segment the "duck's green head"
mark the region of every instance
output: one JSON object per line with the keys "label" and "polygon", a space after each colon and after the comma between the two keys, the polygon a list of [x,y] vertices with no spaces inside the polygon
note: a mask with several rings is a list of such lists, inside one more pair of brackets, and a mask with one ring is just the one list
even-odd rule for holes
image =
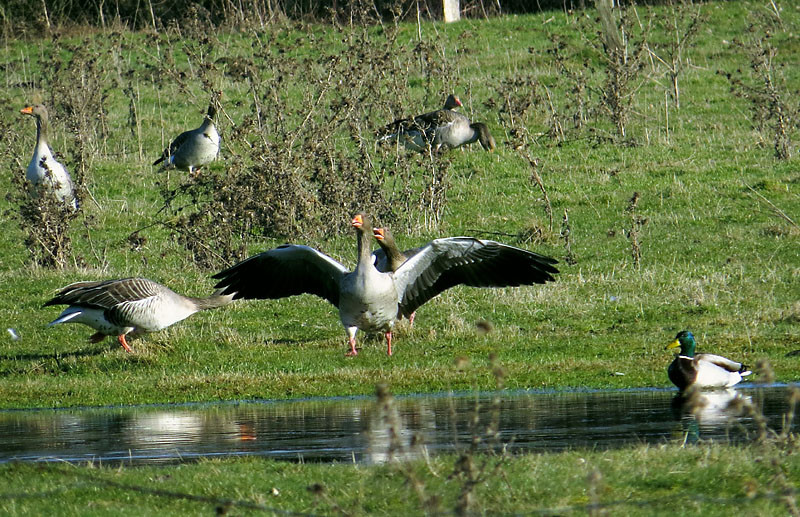
{"label": "duck's green head", "polygon": [[687,330],[683,330],[677,334],[674,341],[667,345],[666,349],[680,348],[680,354],[689,357],[693,357],[695,352],[696,343],[693,334]]}

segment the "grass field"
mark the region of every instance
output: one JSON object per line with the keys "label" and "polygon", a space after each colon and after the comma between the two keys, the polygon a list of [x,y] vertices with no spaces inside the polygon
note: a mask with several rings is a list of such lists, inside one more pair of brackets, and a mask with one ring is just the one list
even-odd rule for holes
{"label": "grass field", "polygon": [[[104,514],[131,515],[204,514],[217,510],[234,515],[252,514],[299,515],[450,515],[458,505],[463,478],[453,475],[456,457],[446,456],[402,466],[395,464],[373,467],[345,465],[295,464],[254,458],[235,460],[211,461],[168,467],[114,468],[105,467],[77,468],[66,465],[17,465],[4,467],[1,473],[6,485],[0,506],[6,514],[99,515]],[[476,460],[476,469],[487,475],[499,464],[503,475],[490,475],[474,489],[470,515],[658,515],[679,515],[727,516],[732,511],[763,515],[786,515],[794,502],[793,482],[798,476],[797,454],[786,458],[779,450],[759,447],[737,449],[734,455],[725,447],[709,446],[693,448],[666,447],[604,452],[579,451],[545,455],[532,454],[508,459],[486,458]],[[8,497],[31,492],[27,486],[34,481],[41,491],[34,497]]]}
{"label": "grass field", "polygon": [[[335,109],[337,82],[318,84],[332,72],[321,66],[365,37],[379,51],[389,31],[282,25],[260,32],[215,35],[212,42],[185,34],[65,31],[58,38],[5,41],[0,57],[5,66],[4,123],[8,129],[2,175],[11,191],[30,156],[35,127],[18,109],[36,95],[53,105],[52,144],[75,175],[82,169],[89,194],[71,228],[71,260],[63,270],[32,267],[21,227],[10,221],[2,235],[1,273],[8,292],[0,304],[0,319],[21,337],[0,342],[0,406],[35,407],[372,393],[376,380],[388,383],[396,393],[491,387],[486,365],[492,352],[507,369],[507,387],[619,387],[667,385],[665,344],[683,327],[695,331],[701,347],[754,364],[767,360],[781,382],[798,379],[798,361],[785,355],[798,348],[798,177],[795,158],[776,159],[768,123],[755,129],[749,101],[735,94],[721,70],[756,88],[757,78],[750,78],[744,23],[770,16],[761,5],[735,2],[703,5],[700,13],[715,20],[698,31],[684,55],[680,108],[674,107],[660,62],[648,57],[634,77],[625,139],[617,136],[599,98],[607,68],[590,31],[581,40],[575,28],[594,27],[590,13],[560,13],[420,26],[400,24],[391,37],[397,62],[385,65],[394,72],[408,67],[407,75],[386,77],[384,83],[351,85],[338,93],[366,103],[348,119]],[[126,354],[110,340],[95,346],[84,341],[92,330],[80,325],[45,328],[59,310],[40,306],[60,287],[75,280],[146,276],[192,296],[210,292],[210,275],[228,262],[197,265],[170,225],[194,208],[185,198],[183,210],[164,209],[166,189],[191,182],[183,172],[162,173],[149,165],[174,133],[198,125],[209,99],[203,83],[225,91],[222,156],[206,174],[214,179],[249,173],[269,159],[277,182],[287,166],[312,188],[322,160],[345,162],[351,170],[330,169],[334,201],[305,217],[297,232],[227,225],[236,214],[198,228],[211,247],[222,241],[210,232],[220,227],[251,254],[287,241],[319,247],[348,265],[355,262],[349,217],[364,203],[395,229],[404,248],[444,235],[486,236],[559,258],[561,272],[554,284],[503,290],[452,289],[420,308],[417,326],[398,332],[396,356],[387,358],[377,338],[361,338],[363,352],[355,359],[344,358],[345,337],[332,306],[312,296],[245,302],[196,316],[165,331],[136,340],[135,354]],[[456,151],[435,160],[372,148],[373,130],[397,116],[434,109],[448,91],[459,92],[472,119],[487,121],[500,144],[498,152]],[[789,104],[797,81],[794,27],[798,9],[787,6],[769,43],[777,50],[773,72]],[[585,120],[578,129],[567,124],[576,83],[548,58],[558,36],[565,69],[585,63]],[[418,190],[429,188],[431,171],[445,171],[448,185],[437,224]],[[265,73],[286,74],[277,80],[232,72],[251,47]],[[288,202],[269,206],[270,213],[302,213]],[[352,157],[354,144],[364,147],[374,167]],[[363,176],[380,186],[379,194],[364,196]],[[262,132],[253,130],[253,105],[262,108]],[[526,155],[536,161],[542,188],[534,184]],[[549,137],[554,118],[562,120],[563,138]],[[474,324],[486,319],[494,332],[482,335]],[[565,212],[569,222],[569,251],[561,231]],[[425,43],[429,52],[421,57],[408,48]],[[544,92],[554,99],[552,109],[536,96]],[[468,368],[453,368],[458,357],[470,360]],[[639,193],[635,211],[627,211],[632,194]],[[438,52],[447,57],[441,65],[429,64]],[[3,216],[9,221],[16,209],[6,203]],[[665,36],[654,29],[648,38],[655,43]],[[314,147],[313,136],[322,138],[328,149]],[[279,107],[284,120],[268,119]]]}
{"label": "grass field", "polygon": [[[489,356],[495,354],[507,388],[630,387],[667,386],[665,347],[680,329],[692,329],[700,347],[757,366],[756,380],[800,380],[796,350],[800,348],[800,176],[796,154],[800,5],[753,2],[711,2],[689,9],[639,8],[626,24],[628,69],[613,64],[602,45],[595,11],[555,12],[454,23],[386,23],[365,29],[290,22],[239,31],[208,30],[196,19],[160,34],[75,27],[3,42],[0,53],[5,83],[0,95],[0,180],[11,195],[0,200],[4,231],[0,235],[0,323],[20,337],[0,335],[0,409],[368,394],[382,381],[396,393],[495,388]],[[88,345],[91,328],[79,325],[46,326],[60,311],[43,305],[62,285],[81,280],[144,276],[196,297],[212,291],[212,275],[239,253],[252,254],[286,242],[313,245],[352,266],[356,249],[347,222],[361,208],[393,228],[402,247],[416,246],[438,236],[473,235],[527,248],[560,259],[558,281],[542,286],[497,290],[454,288],[421,307],[414,327],[396,331],[394,357],[387,357],[380,336],[360,335],[361,353],[346,359],[346,339],[334,308],[319,298],[305,296],[273,301],[247,301],[197,315],[168,329],[133,342],[134,353],[125,353],[112,339]],[[18,110],[40,97],[52,112],[51,145],[84,188],[81,213],[71,222],[69,260],[63,269],[34,266],[18,215],[22,176],[34,146],[35,125]],[[450,91],[459,94],[471,119],[488,123],[500,147],[494,154],[477,147],[432,158],[374,147],[374,131],[395,118],[437,109]],[[149,166],[173,136],[200,123],[212,90],[223,90],[221,157],[196,179]],[[665,461],[683,473],[684,450],[658,451],[612,453],[592,455],[613,487],[608,499],[649,497],[647,476],[604,470],[618,464],[650,469]],[[169,475],[137,468],[119,476],[197,476],[263,469],[290,479],[296,467],[251,460],[168,468]],[[387,473],[357,469],[354,507],[365,513],[391,513],[360,489]],[[584,494],[537,500],[529,506],[483,498],[485,513],[496,504],[508,512],[589,502]],[[673,33],[691,35],[679,55],[680,107],[676,104],[668,72]],[[220,192],[236,192],[242,178],[262,186],[239,206],[229,206]],[[51,468],[4,466],[3,478],[47,476]],[[224,256],[192,254],[179,231],[190,233]],[[529,462],[548,464],[539,482],[562,456],[536,456],[513,461],[523,471],[534,471]],[[564,474],[579,480],[559,492],[587,491],[586,472]],[[681,492],[693,477],[685,473],[678,484],[662,478],[666,493]],[[717,479],[739,468],[736,458],[712,448],[729,462]],[[320,480],[340,467],[317,467],[306,479]],[[272,506],[271,501],[246,490],[235,496]],[[308,511],[314,498],[307,494],[292,509]],[[96,512],[114,511],[105,494]],[[722,489],[731,497],[749,481]],[[699,15],[697,29],[687,30],[695,8]],[[772,58],[765,65],[756,59],[764,48]],[[758,485],[773,474],[751,473]],[[175,187],[184,192],[164,204]],[[5,510],[26,514],[25,505]],[[349,513],[326,506],[325,513]]]}

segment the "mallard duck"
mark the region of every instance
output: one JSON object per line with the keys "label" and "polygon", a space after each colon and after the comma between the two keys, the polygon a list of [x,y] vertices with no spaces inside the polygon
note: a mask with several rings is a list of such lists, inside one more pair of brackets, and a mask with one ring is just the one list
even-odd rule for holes
{"label": "mallard duck", "polygon": [[425,151],[430,148],[435,152],[455,148],[478,141],[484,149],[491,152],[496,148],[496,143],[485,123],[472,123],[469,118],[454,110],[462,105],[458,97],[451,95],[447,99],[444,108],[411,118],[396,120],[383,128],[380,142],[400,142],[408,149],[416,151]]}
{"label": "mallard duck", "polygon": [[194,174],[195,169],[213,161],[219,152],[220,136],[216,129],[214,121],[218,108],[220,94],[216,93],[212,98],[206,115],[202,123],[198,128],[184,132],[177,136],[152,165],[157,165],[163,161],[165,168],[171,166],[183,170],[188,170],[190,174]]}
{"label": "mallard duck", "polygon": [[19,112],[35,117],[37,132],[37,139],[33,155],[26,172],[26,179],[36,188],[48,187],[55,194],[56,198],[72,210],[77,209],[77,202],[71,177],[65,167],[55,159],[48,144],[49,122],[48,112],[44,105],[38,104],[24,108]]}
{"label": "mallard duck", "polygon": [[681,390],[685,390],[690,386],[701,388],[724,388],[732,386],[740,382],[743,377],[751,374],[747,366],[718,355],[703,353],[695,354],[696,343],[693,334],[686,329],[677,334],[674,341],[667,345],[666,349],[680,348],[680,352],[668,367],[668,375],[671,381]]}
{"label": "mallard duck", "polygon": [[127,278],[113,280],[76,282],[65,287],[52,299],[46,302],[43,306],[60,305],[69,305],[49,326],[64,323],[82,323],[98,331],[90,337],[90,342],[95,343],[102,341],[107,335],[115,335],[123,348],[130,353],[132,350],[126,340],[126,335],[133,335],[161,330],[192,315],[199,311],[224,306],[232,301],[232,295],[223,295],[218,291],[205,298],[196,298],[183,296],[156,282],[143,278]]}
{"label": "mallard duck", "polygon": [[361,212],[350,221],[357,235],[358,261],[353,272],[329,256],[308,246],[287,244],[258,254],[214,275],[223,294],[234,294],[234,299],[274,299],[307,293],[322,297],[338,308],[341,323],[345,328],[349,345],[348,357],[357,355],[355,336],[358,329],[385,332],[388,355],[392,355],[392,327],[400,316],[409,316],[421,305],[450,287],[461,284],[478,287],[497,287],[530,285],[554,280],[556,260],[525,250],[490,241],[461,237],[433,240],[394,272],[380,272],[375,266],[375,258],[370,251],[373,232],[370,218]]}

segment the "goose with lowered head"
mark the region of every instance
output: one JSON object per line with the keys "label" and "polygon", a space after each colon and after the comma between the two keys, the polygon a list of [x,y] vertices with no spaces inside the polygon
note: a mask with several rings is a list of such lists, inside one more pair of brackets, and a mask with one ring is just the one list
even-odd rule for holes
{"label": "goose with lowered head", "polygon": [[491,152],[496,148],[496,143],[485,123],[474,123],[466,116],[454,110],[463,105],[457,96],[451,95],[447,98],[444,108],[410,118],[396,120],[384,127],[381,131],[379,142],[398,142],[404,145],[408,149],[421,152],[431,149],[436,152],[459,147],[478,141],[484,149]]}
{"label": "goose with lowered head", "polygon": [[357,235],[358,260],[355,269],[351,271],[333,258],[308,246],[287,244],[258,254],[214,275],[223,294],[233,294],[235,299],[274,299],[307,293],[322,297],[338,308],[340,320],[346,331],[349,346],[348,357],[357,355],[355,335],[358,330],[385,332],[388,354],[392,356],[392,328],[398,317],[410,315],[421,305],[450,287],[461,284],[478,287],[500,287],[539,284],[554,280],[556,260],[536,253],[495,242],[465,237],[438,239],[430,242],[393,272],[381,272],[375,266],[375,257],[371,254],[372,222],[366,214],[360,212],[350,221]]}
{"label": "goose with lowered head", "polygon": [[161,330],[190,316],[199,311],[224,306],[232,301],[232,295],[223,295],[218,291],[205,298],[198,298],[183,296],[156,282],[143,278],[127,278],[113,280],[76,282],[65,287],[43,306],[70,305],[49,326],[64,323],[83,323],[98,331],[90,337],[90,342],[95,343],[102,341],[107,335],[115,335],[123,348],[128,352],[132,351],[126,340],[126,335],[134,335]]}

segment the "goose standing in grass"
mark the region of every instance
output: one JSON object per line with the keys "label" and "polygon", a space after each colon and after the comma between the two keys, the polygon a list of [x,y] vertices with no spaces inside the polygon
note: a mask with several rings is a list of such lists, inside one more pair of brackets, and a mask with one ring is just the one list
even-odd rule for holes
{"label": "goose standing in grass", "polygon": [[58,200],[71,210],[77,210],[77,201],[72,180],[66,168],[54,158],[48,143],[49,121],[48,111],[43,104],[37,104],[23,108],[20,113],[35,117],[37,132],[37,140],[33,155],[26,172],[26,179],[36,188],[48,188],[53,192]]}
{"label": "goose standing in grass", "polygon": [[198,128],[184,132],[177,136],[171,144],[164,150],[162,154],[153,164],[154,165],[164,162],[163,168],[174,167],[183,170],[188,170],[190,174],[194,174],[196,169],[214,160],[219,152],[220,136],[215,126],[215,119],[221,94],[213,94],[206,116]]}
{"label": "goose standing in grass", "polygon": [[496,143],[485,123],[472,123],[469,118],[454,110],[462,105],[460,100],[457,96],[451,95],[447,98],[444,108],[411,118],[399,119],[385,126],[381,132],[385,135],[378,140],[382,142],[400,142],[408,149],[422,152],[430,148],[435,152],[455,148],[478,141],[484,149],[491,152],[496,148]]}
{"label": "goose standing in grass", "polygon": [[668,345],[666,349],[680,348],[680,352],[668,367],[668,377],[682,392],[690,386],[694,386],[698,388],[724,388],[732,386],[740,382],[743,377],[752,374],[745,365],[715,354],[701,353],[695,353],[696,343],[693,334],[686,329],[677,334],[675,340]]}
{"label": "goose standing in grass", "polygon": [[95,343],[102,341],[107,335],[115,335],[123,348],[128,352],[132,351],[126,340],[126,335],[134,335],[161,330],[192,315],[199,311],[224,306],[232,301],[232,295],[223,295],[218,291],[205,298],[196,298],[183,296],[160,284],[144,278],[128,278],[112,280],[76,282],[65,287],[52,299],[43,306],[60,305],[70,305],[49,326],[61,323],[83,323],[98,331],[90,337],[90,342]]}
{"label": "goose standing in grass", "polygon": [[357,355],[355,336],[358,330],[385,332],[388,355],[392,355],[392,328],[398,317],[411,315],[418,307],[448,288],[461,284],[478,287],[500,287],[539,284],[554,280],[556,260],[525,250],[494,242],[465,237],[438,239],[429,243],[393,272],[380,272],[375,266],[375,258],[370,251],[373,232],[370,218],[362,212],[350,221],[357,235],[358,262],[353,272],[329,256],[308,246],[287,244],[258,254],[214,275],[223,294],[234,294],[234,298],[255,299],[274,299],[307,293],[322,297],[338,308],[341,323],[345,328],[349,345],[348,357]]}

